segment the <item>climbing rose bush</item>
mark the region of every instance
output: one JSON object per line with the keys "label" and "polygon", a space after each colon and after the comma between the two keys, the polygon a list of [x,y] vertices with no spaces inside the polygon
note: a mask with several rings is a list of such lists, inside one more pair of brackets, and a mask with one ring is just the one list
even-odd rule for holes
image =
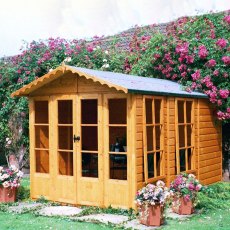
{"label": "climbing rose bush", "polygon": [[229,70],[230,60],[230,15],[218,14],[213,14],[196,17],[186,17],[182,18],[168,26],[167,32],[167,36],[159,35],[152,38],[149,43],[145,53],[139,60],[137,64],[133,66],[132,71],[133,74],[156,77],[156,76],[177,81],[185,86],[185,89],[190,92],[195,90],[203,92],[208,96],[210,101],[216,108],[215,114],[219,120],[226,121],[230,119],[230,100],[229,96],[230,92],[230,74]]}

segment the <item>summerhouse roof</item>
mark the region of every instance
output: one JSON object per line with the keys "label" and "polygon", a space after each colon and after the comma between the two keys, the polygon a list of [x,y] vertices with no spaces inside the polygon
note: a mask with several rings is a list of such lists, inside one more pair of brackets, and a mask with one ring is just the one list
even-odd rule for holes
{"label": "summerhouse roof", "polygon": [[122,91],[125,93],[133,93],[144,94],[177,96],[184,97],[191,97],[208,98],[205,94],[198,92],[188,92],[183,90],[181,85],[173,81],[154,78],[135,76],[126,74],[95,70],[65,65],[59,67],[34,81],[18,90],[14,92],[11,96],[28,96],[34,91],[47,84],[52,81],[57,79],[67,72],[71,72],[77,76],[83,77],[93,80],[94,82],[98,82],[111,88]]}

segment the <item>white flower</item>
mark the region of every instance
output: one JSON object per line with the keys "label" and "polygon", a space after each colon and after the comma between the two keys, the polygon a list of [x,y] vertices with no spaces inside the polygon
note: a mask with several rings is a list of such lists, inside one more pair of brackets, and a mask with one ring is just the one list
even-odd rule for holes
{"label": "white flower", "polygon": [[96,49],[100,49],[100,46],[96,46]]}
{"label": "white flower", "polygon": [[157,181],[156,185],[159,187],[164,187],[165,185],[166,184],[162,181],[161,180]]}
{"label": "white flower", "polygon": [[64,62],[71,62],[72,58],[71,60],[71,57],[66,57],[64,60]]}
{"label": "white flower", "polygon": [[20,171],[16,174],[18,175],[16,176],[21,178],[23,176],[23,172],[21,171]]}
{"label": "white flower", "polygon": [[52,67],[50,70],[49,68],[49,72],[53,71]]}
{"label": "white flower", "polygon": [[4,169],[2,168],[4,167],[0,166],[0,172]]}
{"label": "white flower", "polygon": [[13,171],[18,172],[19,171],[17,167],[15,165],[11,165],[10,167]]}
{"label": "white flower", "polygon": [[109,53],[106,49],[105,52],[105,54],[108,54]]}
{"label": "white flower", "polygon": [[103,62],[107,62],[107,59],[103,59]]}
{"label": "white flower", "polygon": [[193,174],[189,174],[188,177],[191,178],[195,178],[195,175]]}
{"label": "white flower", "polygon": [[7,174],[3,174],[2,178],[5,179],[9,178],[9,175]]}
{"label": "white flower", "polygon": [[6,188],[10,186],[10,183],[7,181],[6,181],[2,184],[4,188]]}
{"label": "white flower", "polygon": [[105,64],[101,67],[104,68],[109,68],[109,64]]}

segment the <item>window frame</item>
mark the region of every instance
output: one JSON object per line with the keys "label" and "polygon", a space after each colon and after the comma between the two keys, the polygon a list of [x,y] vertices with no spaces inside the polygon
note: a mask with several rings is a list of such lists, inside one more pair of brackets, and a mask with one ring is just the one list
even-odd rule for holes
{"label": "window frame", "polygon": [[[176,170],[176,174],[178,174],[182,172],[190,173],[194,173],[196,172],[195,167],[195,128],[194,124],[195,112],[194,106],[195,102],[193,99],[185,98],[180,98],[175,100],[175,118],[176,144],[176,165],[175,163]],[[184,171],[180,171],[180,150],[185,150],[185,169]],[[178,104],[179,102],[183,102],[183,115],[184,115],[183,119],[183,123],[179,122],[178,111]],[[184,147],[180,147],[179,127],[180,127],[183,126],[184,128]],[[191,121],[187,123],[187,102],[191,102]],[[191,126],[191,134],[190,132],[191,140],[191,145],[188,146],[188,140],[187,136],[188,126]],[[191,149],[191,169],[188,169],[188,149]]]}
{"label": "window frame", "polygon": [[[166,178],[165,173],[165,161],[164,140],[164,119],[163,115],[164,105],[164,97],[156,96],[144,96],[143,99],[143,134],[144,154],[144,179],[145,183],[151,183],[161,179],[165,179]],[[148,99],[152,100],[152,123],[147,125],[146,120],[146,100]],[[154,158],[154,177],[148,178],[148,154],[152,154],[153,152]],[[148,150],[147,145],[147,127],[153,127],[153,148],[152,150]],[[160,119],[159,123],[155,123],[155,100],[159,100],[161,101],[160,108]],[[156,140],[155,136],[156,132],[156,127],[160,127],[160,148],[156,150]],[[157,175],[156,158],[156,154],[160,154],[160,175]]]}

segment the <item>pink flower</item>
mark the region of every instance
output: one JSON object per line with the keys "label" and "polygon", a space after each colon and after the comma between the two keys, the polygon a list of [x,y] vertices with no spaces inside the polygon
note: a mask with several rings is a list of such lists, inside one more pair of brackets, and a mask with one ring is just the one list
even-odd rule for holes
{"label": "pink flower", "polygon": [[157,59],[161,57],[160,54],[154,54],[154,58]]}
{"label": "pink flower", "polygon": [[217,101],[218,106],[221,106],[222,105],[222,101],[223,100],[219,99]]}
{"label": "pink flower", "polygon": [[226,47],[228,42],[226,42],[228,41],[223,38],[222,38],[217,40],[216,45],[220,47],[221,48],[225,48]]}
{"label": "pink flower", "polygon": [[182,72],[184,73],[181,73],[181,75],[183,78],[186,77],[187,73],[186,72]]}
{"label": "pink flower", "polygon": [[190,201],[190,195],[188,194],[189,195],[185,195],[184,198],[185,201]]}
{"label": "pink flower", "polygon": [[229,94],[229,90],[225,89],[220,89],[219,91],[220,97],[224,99],[227,98],[228,98]]}
{"label": "pink flower", "polygon": [[229,65],[230,65],[230,56],[224,56],[223,55],[222,60],[224,63],[224,64]]}
{"label": "pink flower", "polygon": [[224,21],[229,24],[230,24],[230,15],[228,15],[224,17],[223,21]]}
{"label": "pink flower", "polygon": [[183,42],[185,43],[179,44],[176,46],[176,53],[181,54],[188,54],[189,43],[187,42]]}
{"label": "pink flower", "polygon": [[213,59],[209,60],[206,64],[207,66],[211,68],[212,66],[213,68],[216,64],[216,61]]}
{"label": "pink flower", "polygon": [[216,76],[220,75],[219,74],[219,70],[215,70],[214,72],[213,70],[213,75]]}
{"label": "pink flower", "polygon": [[204,45],[200,45],[202,46],[199,46],[199,49],[198,54],[201,59],[205,59],[207,57],[208,53],[208,52],[205,46]]}
{"label": "pink flower", "polygon": [[191,76],[193,80],[194,81],[198,81],[196,80],[200,79],[201,74],[200,76],[200,70],[196,70],[194,74],[191,75]]}
{"label": "pink flower", "polygon": [[91,53],[92,51],[93,53],[93,47],[92,46],[88,46],[87,49],[87,51]]}
{"label": "pink flower", "polygon": [[227,110],[228,113],[230,113],[230,107],[228,107]]}
{"label": "pink flower", "polygon": [[188,64],[192,64],[194,61],[194,56],[186,56],[187,62]]}
{"label": "pink flower", "polygon": [[212,29],[210,33],[210,37],[213,39],[215,39],[216,35],[215,37],[215,30]]}

